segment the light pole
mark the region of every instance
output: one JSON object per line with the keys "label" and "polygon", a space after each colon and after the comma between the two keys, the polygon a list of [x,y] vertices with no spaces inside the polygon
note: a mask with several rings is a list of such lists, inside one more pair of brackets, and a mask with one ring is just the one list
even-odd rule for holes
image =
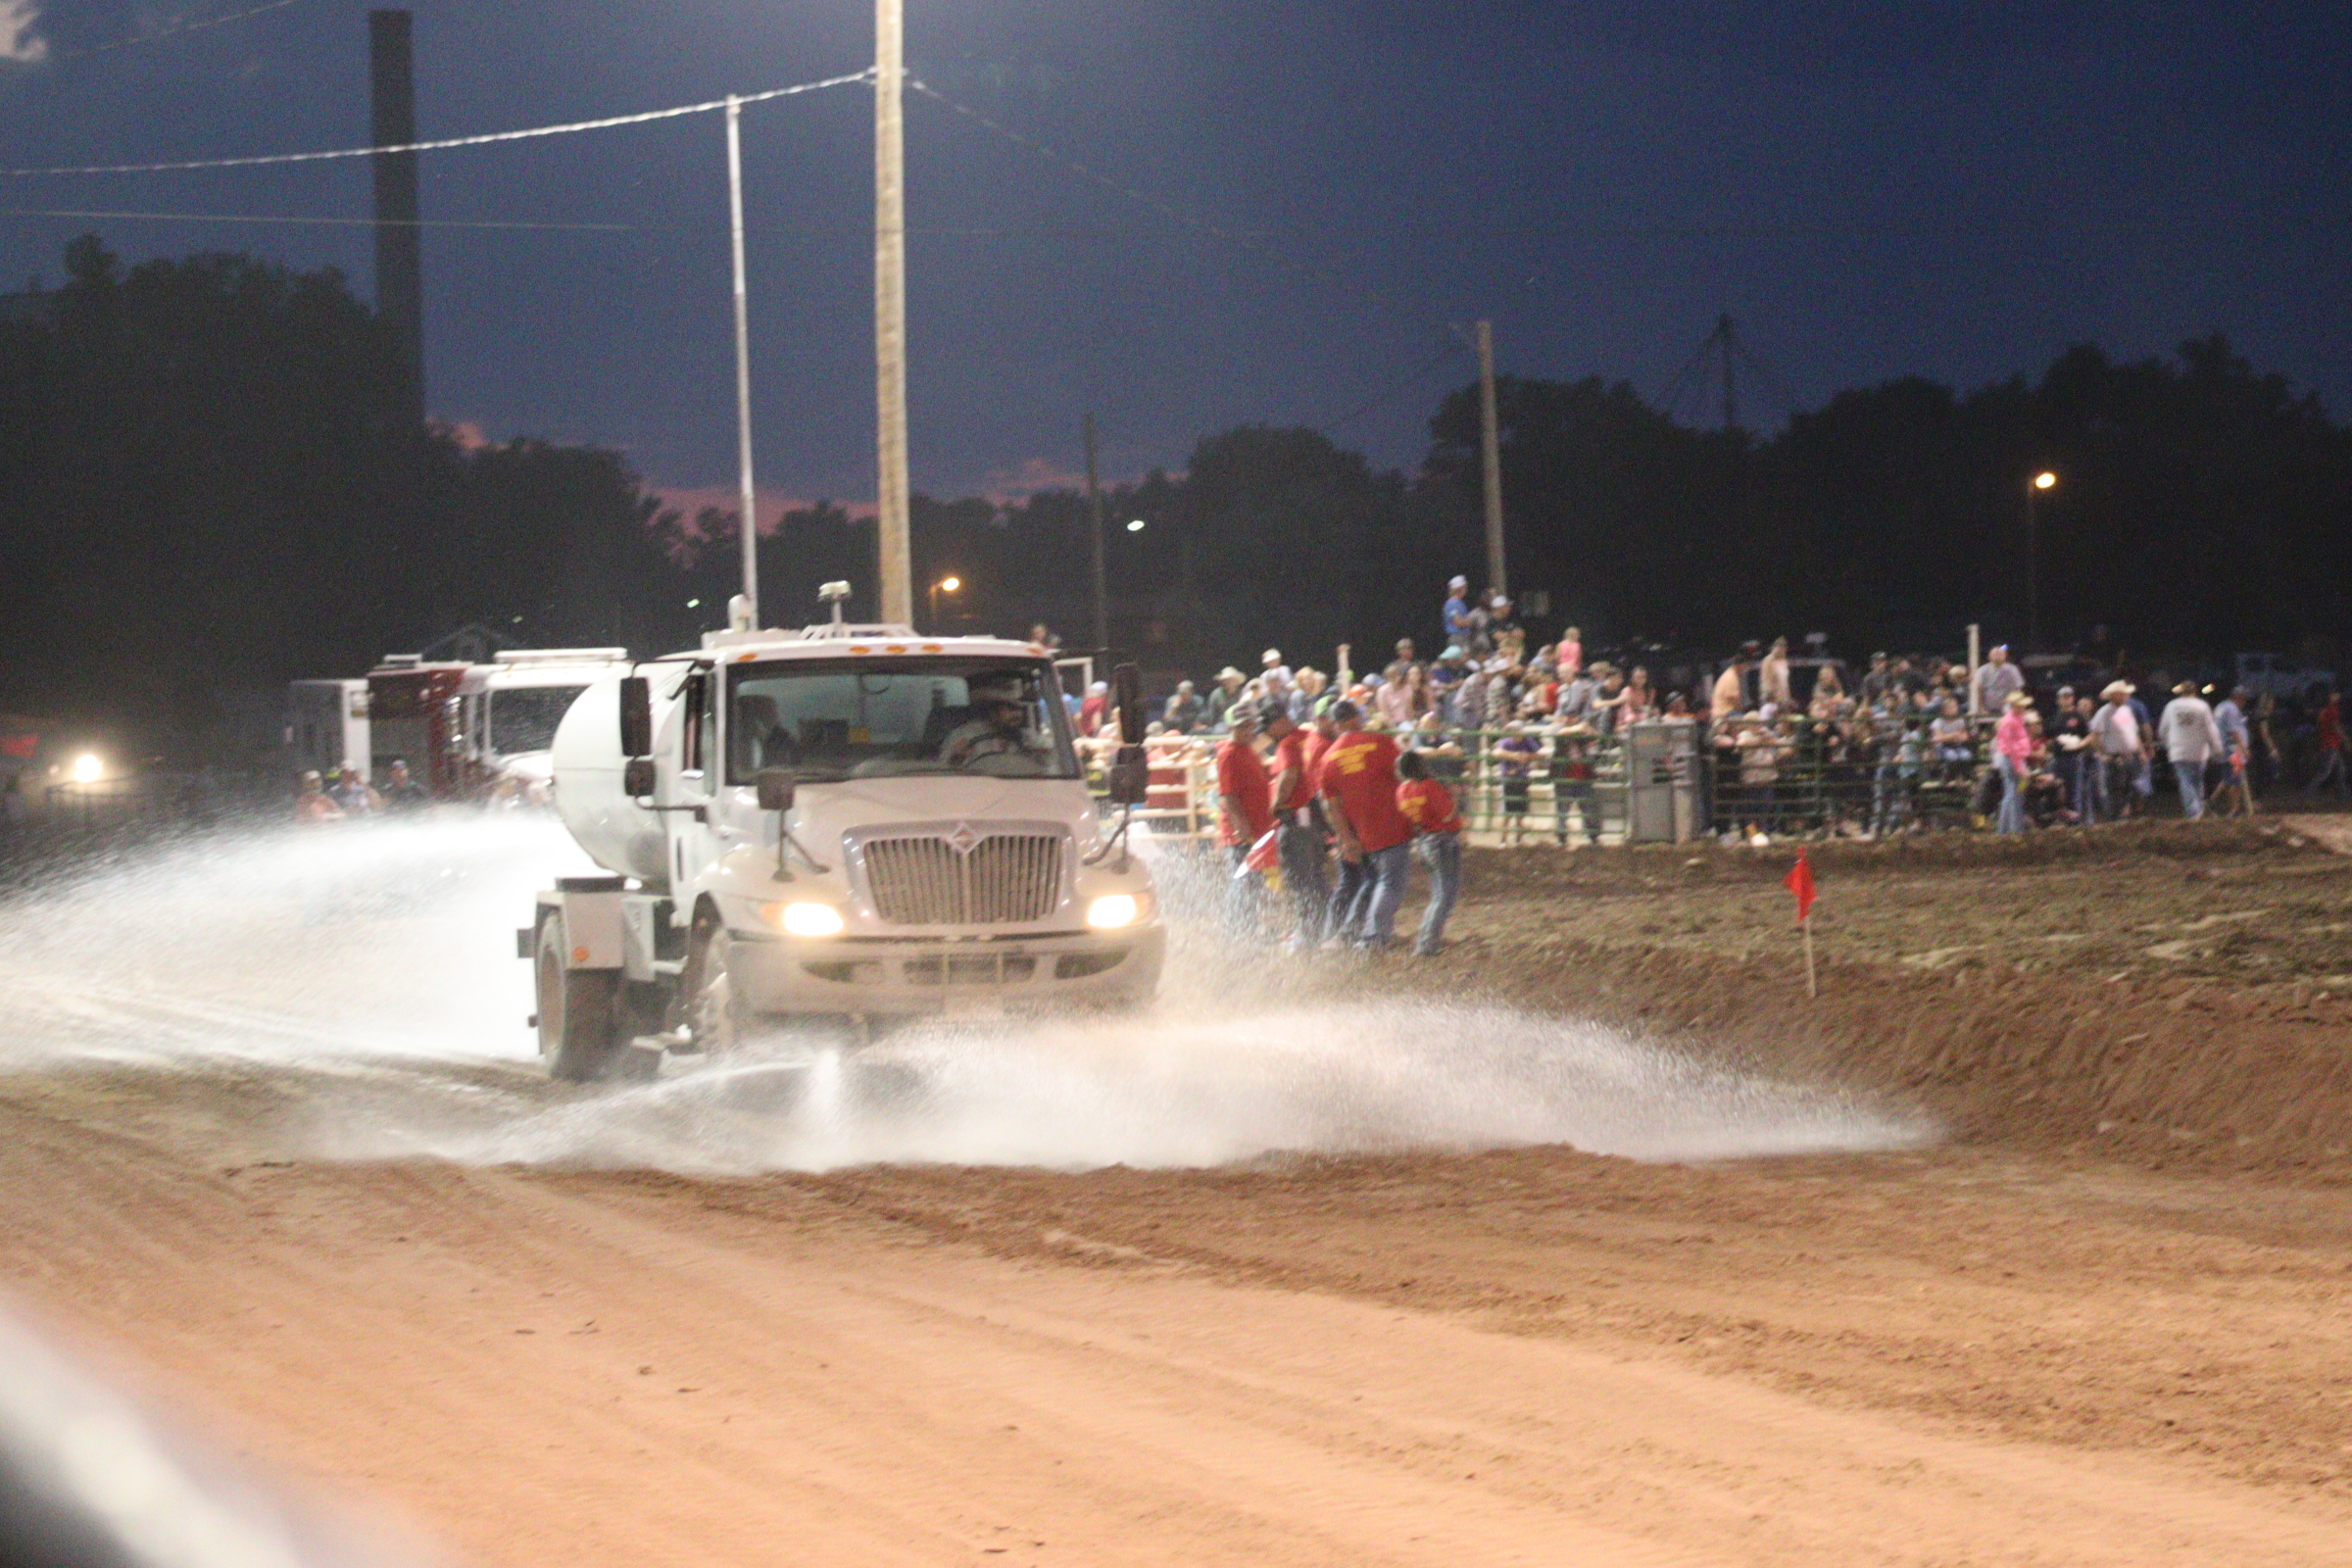
{"label": "light pole", "polygon": [[953,596],[961,590],[962,584],[958,576],[950,575],[933,582],[927,591],[928,616],[933,635],[941,635],[941,624],[939,614],[939,596],[943,593]]}
{"label": "light pole", "polygon": [[748,341],[748,312],[740,139],[740,100],[730,95],[726,101],[725,128],[729,184],[739,473],[739,502],[741,513],[742,623],[733,629],[756,630],[760,627],[756,511]]}
{"label": "light pole", "polygon": [[881,621],[902,621],[911,617],[907,466],[903,107],[903,0],[876,0],[876,93],[875,327],[878,461],[877,531]]}
{"label": "light pole", "polygon": [[2026,651],[2031,652],[2037,648],[2039,640],[2038,608],[2037,517],[2038,502],[2041,494],[2054,488],[2058,481],[2055,472],[2042,470],[2034,475],[2026,488],[2026,548],[2028,617]]}

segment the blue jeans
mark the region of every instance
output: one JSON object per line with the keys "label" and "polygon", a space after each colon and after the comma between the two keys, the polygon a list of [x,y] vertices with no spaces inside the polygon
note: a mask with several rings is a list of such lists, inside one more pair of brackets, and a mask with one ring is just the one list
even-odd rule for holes
{"label": "blue jeans", "polygon": [[1290,822],[1281,826],[1278,842],[1283,878],[1296,911],[1298,940],[1312,945],[1327,931],[1331,892],[1323,834],[1316,828]]}
{"label": "blue jeans", "polygon": [[1996,765],[2002,786],[2002,795],[1998,810],[1997,829],[2002,834],[2023,833],[2026,827],[2023,795],[2024,776],[2019,764],[2006,756],[1996,757]]}
{"label": "blue jeans", "polygon": [[1417,851],[1431,872],[1429,900],[1416,936],[1415,951],[1425,956],[1436,954],[1442,946],[1446,924],[1458,900],[1462,882],[1460,835],[1450,832],[1425,836],[1417,841]]}
{"label": "blue jeans", "polygon": [[2184,816],[2191,821],[2204,815],[2204,764],[2202,760],[2175,760],[2172,764]]}
{"label": "blue jeans", "polygon": [[1357,906],[1370,878],[1369,860],[1349,860],[1342,857],[1338,862],[1337,874],[1327,907],[1325,933],[1328,940],[1345,940],[1349,937]]}
{"label": "blue jeans", "polygon": [[[1345,906],[1336,933],[1370,948],[1393,945],[1396,915],[1402,900],[1409,875],[1411,848],[1409,841],[1365,855],[1354,866],[1356,887],[1352,901]],[[1343,865],[1342,888],[1348,887],[1349,868]]]}

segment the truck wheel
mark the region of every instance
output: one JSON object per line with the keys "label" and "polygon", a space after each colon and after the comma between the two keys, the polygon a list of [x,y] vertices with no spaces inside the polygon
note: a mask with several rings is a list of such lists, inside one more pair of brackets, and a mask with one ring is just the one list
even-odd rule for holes
{"label": "truck wheel", "polygon": [[732,940],[722,923],[708,930],[696,969],[696,987],[689,1001],[689,1017],[696,1048],[709,1055],[730,1052],[744,1041],[743,1007],[730,976]]}
{"label": "truck wheel", "polygon": [[618,973],[611,970],[566,969],[559,919],[542,920],[537,947],[538,1026],[540,1054],[548,1058],[550,1075],[560,1081],[586,1082],[605,1076],[619,1043],[615,1037]]}

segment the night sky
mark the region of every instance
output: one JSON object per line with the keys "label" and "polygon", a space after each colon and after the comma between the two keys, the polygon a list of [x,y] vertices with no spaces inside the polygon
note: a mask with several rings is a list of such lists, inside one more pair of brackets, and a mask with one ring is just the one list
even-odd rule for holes
{"label": "night sky", "polygon": [[[1625,377],[1655,397],[1725,310],[1799,409],[1842,386],[1915,372],[1966,385],[2033,369],[2080,339],[2138,357],[2215,329],[2343,409],[2352,407],[2351,25],[2341,5],[1795,0],[908,0],[908,67],[943,92],[1196,221],[1179,222],[912,95],[907,103],[914,482],[937,495],[1014,490],[1075,471],[1081,413],[1096,410],[1113,476],[1182,462],[1197,435],[1246,420],[1327,425],[1427,372],[1333,433],[1390,465],[1415,462],[1437,394],[1468,376],[1466,356],[1434,365],[1452,323],[1492,316],[1506,372]],[[430,409],[487,432],[617,445],[657,486],[730,485],[733,460],[722,125],[714,116],[424,159],[426,218],[629,225],[624,231],[432,229],[424,245]],[[313,0],[122,48],[83,50],[261,3],[16,2],[18,62],[0,66],[0,162],[25,166],[353,146],[368,139],[365,4]],[[856,71],[872,58],[865,0],[416,0],[420,134],[442,137],[653,108]],[[745,113],[760,487],[780,498],[871,499],[870,89],[857,84]],[[284,170],[0,181],[0,208],[365,218],[368,171],[354,162]],[[93,227],[127,259],[239,248],[369,280],[366,229],[13,216],[0,222],[0,279],[58,278],[61,243]],[[1783,413],[1758,387],[1744,408],[1762,425]]]}

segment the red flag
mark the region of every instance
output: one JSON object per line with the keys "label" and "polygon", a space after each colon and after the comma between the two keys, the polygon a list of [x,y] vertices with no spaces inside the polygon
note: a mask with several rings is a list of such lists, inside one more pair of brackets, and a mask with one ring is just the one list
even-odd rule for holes
{"label": "red flag", "polygon": [[1799,922],[1808,919],[1810,909],[1816,899],[1815,882],[1805,854],[1801,849],[1796,862],[1785,879],[1785,884],[1796,898]]}
{"label": "red flag", "polygon": [[1247,872],[1265,872],[1279,864],[1278,828],[1267,832],[1254,841],[1236,873],[1237,877]]}

